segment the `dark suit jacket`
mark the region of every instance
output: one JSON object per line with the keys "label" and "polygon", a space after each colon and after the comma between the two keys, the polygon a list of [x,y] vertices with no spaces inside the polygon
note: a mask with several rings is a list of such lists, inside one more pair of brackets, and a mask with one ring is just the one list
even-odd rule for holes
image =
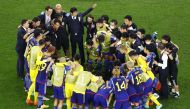
{"label": "dark suit jacket", "polygon": [[85,16],[93,10],[93,8],[89,8],[89,9],[82,13],[77,15],[75,20],[73,20],[71,15],[67,17],[68,32],[71,34],[75,34],[76,33],[81,35],[84,34],[83,18]]}
{"label": "dark suit jacket", "polygon": [[23,38],[26,33],[25,29],[21,26],[21,27],[18,28],[17,37],[16,50],[17,52],[21,52],[24,53],[26,48],[26,43],[24,38],[23,40]]}

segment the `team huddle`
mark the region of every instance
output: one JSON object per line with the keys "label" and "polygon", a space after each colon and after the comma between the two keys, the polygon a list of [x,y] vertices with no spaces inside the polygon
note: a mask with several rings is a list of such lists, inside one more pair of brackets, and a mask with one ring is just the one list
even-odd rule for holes
{"label": "team huddle", "polygon": [[[171,37],[168,35],[163,35],[159,41],[157,38],[157,32],[150,34],[145,34],[145,29],[137,27],[133,21],[132,16],[128,15],[124,16],[124,23],[120,26],[118,26],[118,21],[114,19],[110,21],[108,15],[103,15],[95,21],[94,17],[88,13],[96,7],[96,4],[83,13],[78,13],[77,8],[74,7],[70,9],[70,13],[63,12],[61,4],[56,4],[55,8],[48,6],[45,9],[39,16],[30,21],[26,19],[22,20],[17,37],[17,43],[16,48],[18,55],[18,67],[17,71],[20,77],[24,79],[24,86],[27,92],[26,104],[31,105],[35,105],[39,109],[49,108],[49,106],[45,104],[46,99],[46,88],[53,88],[54,109],[62,109],[64,106],[64,102],[66,102],[66,109],[88,109],[92,108],[97,109],[101,108],[105,109],[109,109],[112,107],[115,109],[146,109],[155,104],[156,109],[160,109],[164,106],[157,99],[167,99],[170,95],[175,98],[179,98],[179,87],[177,82],[178,66],[179,62],[178,57],[178,46],[171,41]],[[83,43],[84,26],[87,31],[86,41]],[[22,65],[24,65],[26,74],[24,75]],[[79,54],[76,53],[77,46],[78,44]],[[84,16],[86,16],[86,20],[82,21]],[[64,54],[64,57],[61,51],[62,47]],[[70,44],[72,53],[70,54]],[[31,96],[34,96],[34,100],[32,100]],[[85,54],[87,59],[85,60]]]}

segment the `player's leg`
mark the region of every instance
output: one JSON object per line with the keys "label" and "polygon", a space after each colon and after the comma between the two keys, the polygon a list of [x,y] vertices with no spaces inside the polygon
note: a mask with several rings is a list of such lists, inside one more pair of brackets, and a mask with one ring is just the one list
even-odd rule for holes
{"label": "player's leg", "polygon": [[66,99],[67,109],[71,109],[71,97],[73,92],[72,88],[73,90],[73,85],[70,85],[66,83],[65,86],[65,91]]}
{"label": "player's leg", "polygon": [[83,105],[85,101],[85,95],[78,93],[77,96],[78,97],[77,101],[78,107],[79,109],[83,109]]}
{"label": "player's leg", "polygon": [[59,100],[58,107],[58,109],[62,109],[62,108],[64,101],[65,100]]}
{"label": "player's leg", "polygon": [[77,93],[75,92],[74,91],[71,97],[72,109],[77,109]]}
{"label": "player's leg", "polygon": [[56,97],[54,100],[54,109],[58,109],[58,99]]}

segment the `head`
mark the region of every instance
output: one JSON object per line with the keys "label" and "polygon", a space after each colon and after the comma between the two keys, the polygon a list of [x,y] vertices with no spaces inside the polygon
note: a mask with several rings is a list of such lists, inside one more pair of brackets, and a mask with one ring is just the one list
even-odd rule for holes
{"label": "head", "polygon": [[162,38],[161,42],[165,45],[166,44],[170,42],[171,41],[171,37],[168,35],[163,35]]}
{"label": "head", "polygon": [[110,28],[113,29],[117,28],[117,24],[118,24],[117,20],[113,19],[114,20],[111,20],[110,24]]}
{"label": "head", "polygon": [[56,19],[60,20],[62,22],[63,17],[63,13],[61,12],[56,14]]}
{"label": "head", "polygon": [[45,8],[45,12],[47,16],[51,16],[53,11],[53,8],[50,6],[46,6]]}
{"label": "head", "polygon": [[98,39],[99,43],[103,43],[105,40],[105,36],[106,35],[102,34],[98,36]]}
{"label": "head", "polygon": [[129,37],[129,34],[127,32],[124,32],[123,34],[122,32],[121,41],[128,41]]}
{"label": "head", "polygon": [[102,15],[101,18],[103,20],[103,24],[104,23],[108,24],[109,20],[109,19],[108,15]]}
{"label": "head", "polygon": [[163,43],[159,43],[158,45],[158,49],[160,52],[164,50],[165,50],[165,45]]}
{"label": "head", "polygon": [[124,18],[124,23],[129,26],[132,24],[132,16],[128,15],[127,14]]}
{"label": "head", "polygon": [[130,61],[127,61],[126,64],[128,70],[132,70],[134,67],[134,62]]}
{"label": "head", "polygon": [[152,52],[153,47],[150,45],[146,45],[144,49],[144,53],[146,54],[150,54],[148,53]]}
{"label": "head", "polygon": [[129,52],[129,55],[133,61],[136,61],[137,60],[139,55],[138,54],[135,50],[133,50]]}
{"label": "head", "polygon": [[152,38],[150,34],[146,34],[148,35],[145,35],[144,40],[146,45],[148,45],[152,43]]}
{"label": "head", "polygon": [[94,17],[90,14],[88,16],[87,14],[86,21],[86,22],[91,23],[94,21]]}
{"label": "head", "polygon": [[104,24],[103,25],[103,21],[100,17],[96,22],[96,26],[100,28],[102,28]]}
{"label": "head", "polygon": [[169,53],[171,53],[173,49],[173,45],[170,43],[166,44],[165,48],[166,46],[166,51]]}
{"label": "head", "polygon": [[87,43],[87,48],[91,48],[93,44],[93,41],[92,40],[88,40]]}
{"label": "head", "polygon": [[122,26],[121,24],[120,31],[122,33],[127,32],[127,25],[123,24]]}
{"label": "head", "polygon": [[34,32],[34,38],[39,41],[39,40],[43,39],[43,34],[41,33],[43,33],[41,29],[35,29]]}
{"label": "head", "polygon": [[56,49],[54,46],[50,46],[50,48],[49,46],[47,52],[49,55],[53,55],[55,53]]}
{"label": "head", "polygon": [[129,34],[129,41],[132,42],[136,40],[137,38],[137,34],[133,32]]}
{"label": "head", "polygon": [[55,7],[55,12],[57,13],[61,13],[62,12],[62,8],[61,4],[56,4]]}
{"label": "head", "polygon": [[45,47],[45,41],[46,43],[45,39],[41,39],[40,41],[39,39],[39,45],[41,49]]}
{"label": "head", "polygon": [[54,19],[53,23],[53,27],[55,31],[57,31],[61,25],[61,21],[58,19]]}
{"label": "head", "polygon": [[145,29],[143,28],[139,29],[138,28],[136,35],[137,33],[137,36],[141,39],[143,39],[145,34]]}
{"label": "head", "polygon": [[32,21],[33,22],[33,26],[36,28],[40,26],[41,21],[39,17],[34,17]]}
{"label": "head", "polygon": [[45,41],[46,41],[45,45],[47,46],[51,44],[51,40],[50,37],[46,36]]}
{"label": "head", "polygon": [[78,15],[78,11],[76,7],[72,7],[70,10],[71,15],[75,17]]}
{"label": "head", "polygon": [[121,72],[120,73],[120,68],[117,64],[116,67],[115,65],[112,71],[113,76],[117,77],[120,76]]}
{"label": "head", "polygon": [[27,19],[23,19],[21,22],[21,24],[24,28],[28,29],[29,27],[29,21]]}
{"label": "head", "polygon": [[76,54],[74,57],[74,61],[76,62],[80,62],[81,58],[79,54]]}

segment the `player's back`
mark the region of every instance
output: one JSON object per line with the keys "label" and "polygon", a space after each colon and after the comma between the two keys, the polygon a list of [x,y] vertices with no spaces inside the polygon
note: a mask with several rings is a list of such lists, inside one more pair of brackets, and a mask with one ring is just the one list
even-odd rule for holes
{"label": "player's back", "polygon": [[38,74],[36,80],[37,82],[44,83],[46,82],[48,74],[47,76],[47,74],[48,68],[49,70],[53,62],[50,61],[52,60],[48,57],[43,58],[41,59],[42,63],[38,65],[37,64],[38,70]]}
{"label": "player's back", "polygon": [[79,74],[74,87],[73,91],[76,91],[74,92],[85,94],[85,93],[87,86],[87,85],[91,80],[94,76],[91,72],[85,71],[81,71],[83,72],[79,72]]}
{"label": "player's back", "polygon": [[112,88],[110,87],[106,87],[104,84],[98,91],[96,94],[97,95],[103,96],[105,99],[108,99],[109,96],[112,92]]}
{"label": "player's back", "polygon": [[116,100],[116,101],[120,101],[127,100],[129,99],[127,91],[126,92],[127,87],[127,83],[125,82],[127,82],[125,77],[124,76],[120,76],[118,77],[113,77],[110,79],[111,85],[111,86],[113,89],[113,93],[115,94]]}

